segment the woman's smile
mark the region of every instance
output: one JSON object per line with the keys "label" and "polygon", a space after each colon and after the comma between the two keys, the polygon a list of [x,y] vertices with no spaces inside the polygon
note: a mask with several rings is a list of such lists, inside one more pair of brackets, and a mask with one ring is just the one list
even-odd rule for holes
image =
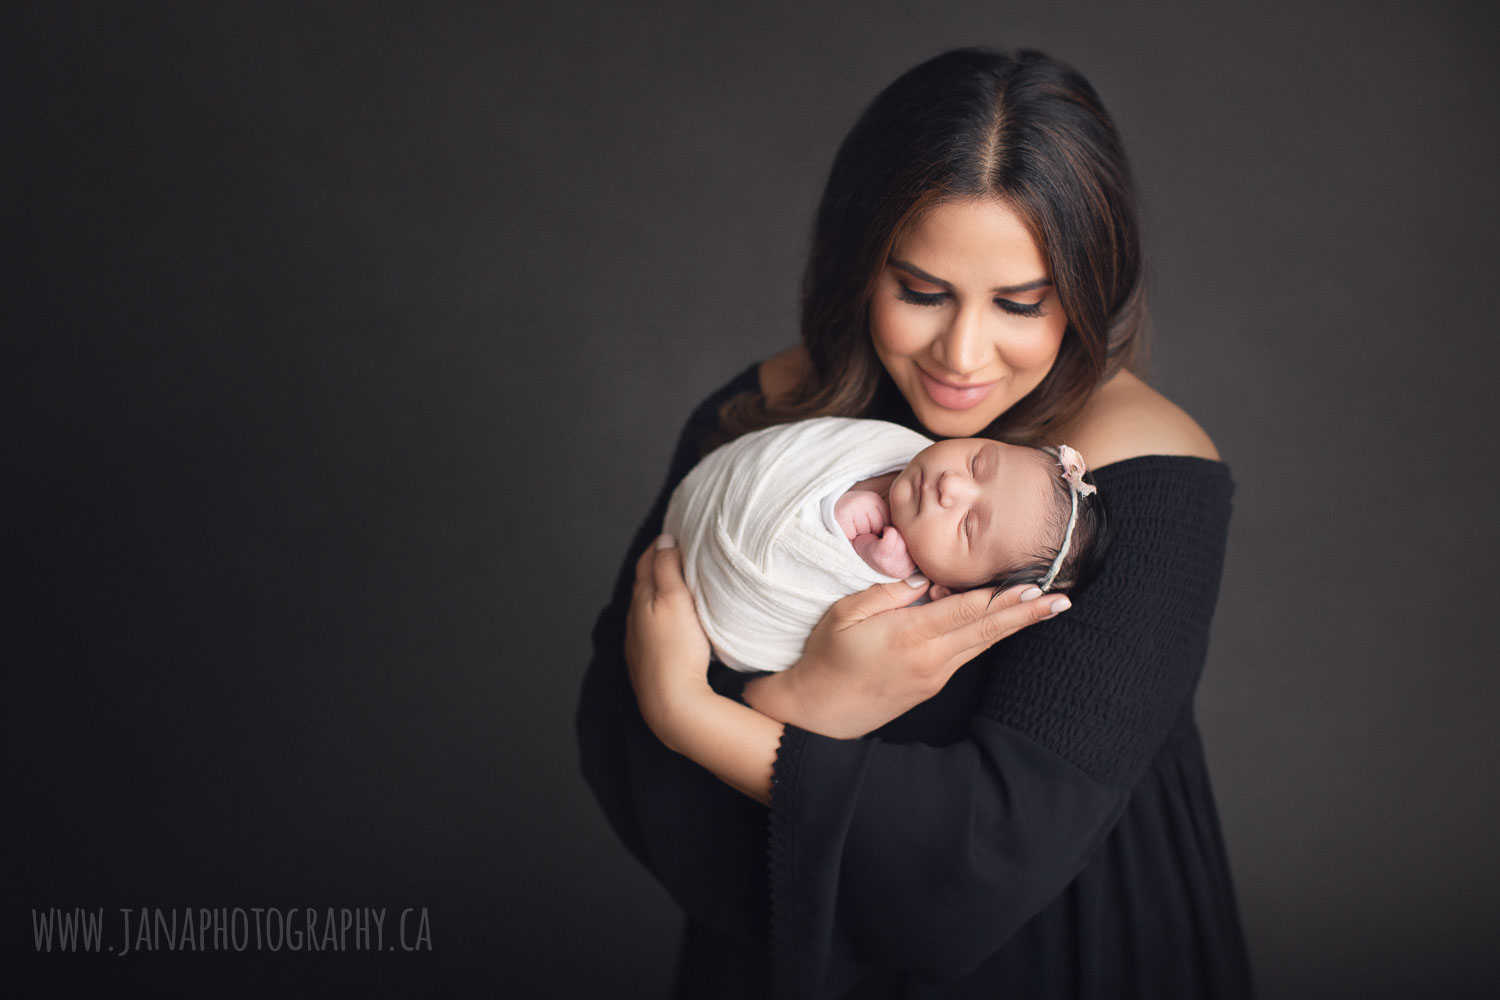
{"label": "woman's smile", "polygon": [[928,396],[939,406],[952,410],[967,410],[982,403],[998,381],[994,381],[972,384],[958,384],[936,377],[918,365],[916,367]]}

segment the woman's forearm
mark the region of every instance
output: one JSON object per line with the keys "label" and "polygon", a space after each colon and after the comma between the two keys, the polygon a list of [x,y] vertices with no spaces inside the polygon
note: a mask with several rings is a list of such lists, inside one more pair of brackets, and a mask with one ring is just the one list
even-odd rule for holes
{"label": "woman's forearm", "polygon": [[783,731],[782,725],[746,706],[716,694],[706,681],[711,648],[696,615],[693,599],[682,578],[680,552],[670,535],[663,535],[638,559],[635,591],[627,617],[625,651],[627,666],[643,719],[662,744],[691,759],[734,788],[764,804],[769,804],[772,773]]}
{"label": "woman's forearm", "polygon": [[664,745],[694,761],[740,792],[764,804],[770,803],[772,773],[783,732],[783,725],[751,708],[721,696],[706,686],[675,698],[672,703],[647,716],[647,722]]}
{"label": "woman's forearm", "polygon": [[787,671],[756,677],[745,685],[743,695],[746,702],[759,714],[785,724],[792,724],[804,729],[837,739],[858,738],[879,725],[884,720],[859,713],[859,703],[849,704],[847,699],[836,698],[836,691],[824,692],[824,698],[808,694],[798,682],[799,676],[795,667]]}

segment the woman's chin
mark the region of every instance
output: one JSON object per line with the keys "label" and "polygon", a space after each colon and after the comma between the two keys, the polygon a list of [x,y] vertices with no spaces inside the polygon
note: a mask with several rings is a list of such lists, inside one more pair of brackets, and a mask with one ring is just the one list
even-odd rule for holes
{"label": "woman's chin", "polygon": [[914,408],[916,415],[925,428],[934,435],[945,438],[968,438],[977,436],[999,415],[990,413],[988,407],[963,410],[954,410],[937,406],[929,401],[924,401],[924,405]]}

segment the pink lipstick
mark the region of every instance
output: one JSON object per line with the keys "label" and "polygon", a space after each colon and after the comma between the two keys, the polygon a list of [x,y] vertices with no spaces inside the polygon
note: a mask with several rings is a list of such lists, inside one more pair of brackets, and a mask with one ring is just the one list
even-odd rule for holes
{"label": "pink lipstick", "polygon": [[971,385],[956,384],[937,379],[918,367],[924,388],[930,399],[940,407],[952,410],[966,410],[982,403],[997,383],[993,381]]}

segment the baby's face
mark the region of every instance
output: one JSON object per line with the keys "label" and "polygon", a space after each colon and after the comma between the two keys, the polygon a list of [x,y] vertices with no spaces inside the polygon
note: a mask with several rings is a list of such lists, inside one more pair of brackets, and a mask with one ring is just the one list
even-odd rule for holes
{"label": "baby's face", "polygon": [[893,482],[887,495],[893,525],[899,530],[915,563],[932,581],[958,590],[989,581],[1002,568],[1043,552],[1051,529],[1049,511],[1053,500],[1055,465],[1040,451],[972,437],[938,442],[918,453]]}

